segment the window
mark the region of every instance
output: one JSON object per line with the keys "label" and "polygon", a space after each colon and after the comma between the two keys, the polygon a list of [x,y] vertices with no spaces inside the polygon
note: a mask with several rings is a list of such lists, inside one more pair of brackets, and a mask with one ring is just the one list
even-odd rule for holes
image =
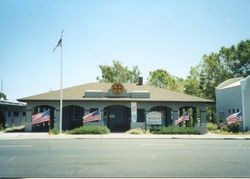
{"label": "window", "polygon": [[239,109],[237,109],[237,112],[239,112]]}
{"label": "window", "polygon": [[11,117],[11,112],[8,112],[8,117]]}
{"label": "window", "polygon": [[137,109],[137,122],[145,122],[145,109]]}
{"label": "window", "polygon": [[229,113],[231,113],[231,110],[229,108]]}
{"label": "window", "polygon": [[23,116],[25,117],[26,116],[26,112],[23,112]]}
{"label": "window", "polygon": [[233,113],[235,113],[235,109],[233,109]]}
{"label": "window", "polygon": [[19,112],[18,111],[14,111],[13,115],[14,117],[18,117],[19,116]]}

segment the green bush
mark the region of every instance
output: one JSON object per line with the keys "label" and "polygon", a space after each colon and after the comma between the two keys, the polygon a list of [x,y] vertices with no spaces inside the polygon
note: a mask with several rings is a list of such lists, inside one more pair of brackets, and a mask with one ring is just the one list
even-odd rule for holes
{"label": "green bush", "polygon": [[84,126],[70,130],[67,132],[70,134],[108,134],[110,132],[108,128],[106,126],[102,125],[88,125]]}
{"label": "green bush", "polygon": [[218,126],[216,124],[212,123],[208,122],[210,123],[207,123],[207,129],[210,131],[214,131],[218,129]]}
{"label": "green bush", "polygon": [[237,123],[233,124],[232,124],[228,126],[228,127],[230,131],[230,132],[237,133],[240,131],[240,125]]}
{"label": "green bush", "polygon": [[162,126],[157,126],[159,125],[155,126],[154,125],[150,127],[150,132],[154,133],[159,132],[162,128]]}
{"label": "green bush", "polygon": [[199,134],[199,131],[197,129],[190,127],[184,127],[174,126],[170,126],[168,127],[164,127],[159,130],[153,131],[152,132],[156,134]]}
{"label": "green bush", "polygon": [[222,127],[221,125],[221,130],[226,132],[230,132],[230,128],[229,130],[228,126],[224,125]]}

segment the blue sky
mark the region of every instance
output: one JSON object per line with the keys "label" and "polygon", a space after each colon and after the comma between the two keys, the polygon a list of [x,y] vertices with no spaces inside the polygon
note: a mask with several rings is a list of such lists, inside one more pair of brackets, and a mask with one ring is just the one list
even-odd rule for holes
{"label": "blue sky", "polygon": [[130,67],[138,65],[145,82],[150,70],[164,69],[173,75],[185,78],[188,74],[191,66],[195,66],[200,62],[203,55],[218,51],[223,46],[228,47],[250,37],[250,0],[244,0],[69,0],[0,0],[0,79],[4,81],[3,90],[9,99],[20,98],[59,89],[60,81],[60,52],[58,48],[53,54],[52,51],[60,37],[61,30],[64,29],[63,44],[63,86],[68,87],[89,82],[96,82],[96,77],[101,75],[98,65],[106,64],[111,65],[113,60],[119,60],[125,65]]}

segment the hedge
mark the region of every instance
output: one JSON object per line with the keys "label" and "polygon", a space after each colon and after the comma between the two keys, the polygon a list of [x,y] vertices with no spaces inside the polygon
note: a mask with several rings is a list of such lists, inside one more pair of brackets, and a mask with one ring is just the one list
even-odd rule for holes
{"label": "hedge", "polygon": [[214,131],[218,129],[218,128],[217,124],[214,124],[209,122],[208,124],[207,122],[207,129],[210,131]]}
{"label": "hedge", "polygon": [[106,126],[102,125],[88,125],[84,126],[70,130],[69,129],[68,134],[106,134],[110,133],[110,131]]}
{"label": "hedge", "polygon": [[194,128],[190,127],[184,127],[174,126],[171,126],[167,127],[159,128],[155,130],[153,128],[152,132],[156,134],[200,134],[198,130]]}
{"label": "hedge", "polygon": [[125,133],[134,134],[149,134],[149,131],[145,130],[141,128],[133,128],[135,129],[131,129]]}

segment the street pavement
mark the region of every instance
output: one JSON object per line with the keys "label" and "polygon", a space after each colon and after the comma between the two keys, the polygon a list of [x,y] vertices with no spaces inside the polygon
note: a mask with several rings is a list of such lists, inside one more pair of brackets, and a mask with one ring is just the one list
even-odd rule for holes
{"label": "street pavement", "polygon": [[50,135],[47,133],[34,133],[28,132],[8,133],[0,132],[0,177],[76,177],[185,177],[250,177],[250,172],[249,168],[250,164],[249,152],[250,144],[250,135],[233,135],[225,135],[210,133],[199,135],[158,135],[152,134],[136,135],[124,133],[113,133],[102,135],[68,135],[64,134],[58,135]]}
{"label": "street pavement", "polygon": [[27,140],[0,140],[0,177],[22,177],[26,178],[35,177],[41,178],[48,177],[61,177],[65,178],[78,177],[104,177],[108,178],[113,177],[183,177],[233,177],[237,178],[242,177],[250,177],[250,157],[249,153],[250,145],[250,141],[246,140],[207,140],[197,139],[193,140],[181,139],[121,139],[74,139],[56,140],[52,139],[42,140],[33,139]]}
{"label": "street pavement", "polygon": [[73,135],[63,134],[55,135],[51,135],[47,133],[17,132],[10,132],[8,133],[4,132],[0,132],[0,140],[12,140],[12,139],[16,140],[21,139],[19,140],[30,139],[102,139],[100,138],[107,139],[144,139],[142,138],[149,139],[231,139],[246,140],[250,140],[250,135],[248,134],[241,134],[243,135],[235,134],[227,134],[227,135],[211,133],[209,132],[205,134],[201,135],[167,135],[147,134],[138,134],[118,133],[114,133],[99,135]]}

